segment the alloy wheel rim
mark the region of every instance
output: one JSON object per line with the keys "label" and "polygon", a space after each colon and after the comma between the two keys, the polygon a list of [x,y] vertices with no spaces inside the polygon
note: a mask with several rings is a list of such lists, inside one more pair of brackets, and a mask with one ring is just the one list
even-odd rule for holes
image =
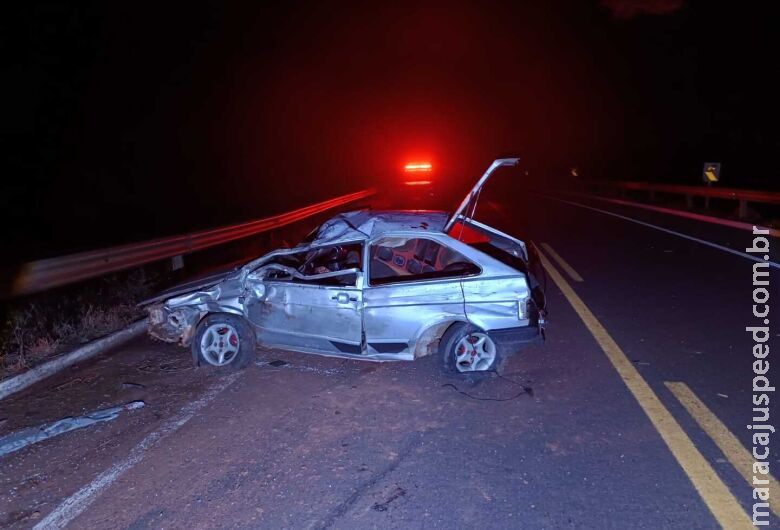
{"label": "alloy wheel rim", "polygon": [[204,359],[210,364],[214,366],[223,366],[228,364],[233,361],[239,351],[240,341],[239,336],[235,328],[229,324],[220,323],[211,325],[206,329],[201,338],[200,347]]}
{"label": "alloy wheel rim", "polygon": [[455,366],[459,372],[464,372],[483,371],[487,370],[493,365],[496,355],[496,348],[494,342],[485,333],[475,332],[464,337],[456,344],[455,351]]}

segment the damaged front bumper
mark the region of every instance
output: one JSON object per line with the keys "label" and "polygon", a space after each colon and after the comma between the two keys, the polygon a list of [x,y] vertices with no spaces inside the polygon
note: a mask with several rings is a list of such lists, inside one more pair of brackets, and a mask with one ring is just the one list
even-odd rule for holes
{"label": "damaged front bumper", "polygon": [[[239,291],[240,282],[234,281],[224,281],[205,290],[189,292],[162,302],[154,303],[145,307],[148,314],[148,331],[151,336],[166,342],[177,343],[183,346],[189,346],[196,332],[197,326],[200,321],[207,313],[241,313],[236,295]],[[222,299],[226,291],[229,295]]]}
{"label": "damaged front bumper", "polygon": [[162,303],[146,307],[148,314],[148,332],[153,337],[166,342],[177,343],[183,346],[189,346],[194,336],[197,324],[204,313],[193,307],[180,307],[173,310]]}

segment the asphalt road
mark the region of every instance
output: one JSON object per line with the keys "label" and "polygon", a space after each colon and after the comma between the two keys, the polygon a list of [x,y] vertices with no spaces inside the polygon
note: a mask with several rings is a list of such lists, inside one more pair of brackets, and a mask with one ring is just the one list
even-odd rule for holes
{"label": "asphalt road", "polygon": [[[752,261],[733,253],[584,207],[599,208],[741,251],[753,237],[746,231],[576,198],[577,205],[537,195],[483,204],[490,221],[539,245],[550,269],[547,284],[550,311],[547,342],[516,355],[502,374],[469,381],[442,375],[435,357],[411,363],[363,363],[277,351],[259,351],[257,363],[236,374],[190,368],[188,351],[142,338],[114,354],[72,370],[0,403],[1,433],[117,403],[144,399],[145,408],[121,414],[120,419],[63,435],[0,458],[0,527],[21,528],[351,528],[732,528],[749,527],[752,488],[742,475],[740,446],[751,449],[752,341],[744,327],[757,324],[752,314]],[[780,292],[777,269],[772,269],[770,305]],[[770,441],[770,468],[780,460],[775,435]],[[779,526],[776,512],[769,527]]]}

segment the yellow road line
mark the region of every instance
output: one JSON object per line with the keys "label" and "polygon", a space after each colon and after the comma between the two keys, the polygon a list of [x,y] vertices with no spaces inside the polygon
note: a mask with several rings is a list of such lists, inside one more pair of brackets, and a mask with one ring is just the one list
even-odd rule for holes
{"label": "yellow road line", "polygon": [[[698,424],[716,444],[721,451],[751,486],[753,486],[753,478],[752,465],[755,460],[739,441],[717,417],[693,392],[684,382],[665,382],[666,387],[673,393]],[[759,486],[768,488],[775,494],[770,496],[768,502],[771,509],[776,515],[780,516],[780,500],[777,496],[780,492],[776,480],[770,475],[755,474],[764,480],[769,480],[769,484]]]}
{"label": "yellow road line", "polygon": [[541,244],[543,247],[552,257],[558,264],[574,281],[578,282],[582,282],[584,281],[582,277],[547,243],[543,242]]}
{"label": "yellow road line", "polygon": [[552,265],[545,255],[540,253],[540,258],[545,269],[575,310],[604,352],[623,381],[645,412],[715,518],[722,527],[728,529],[753,529],[752,522],[737,500],[661,401],[626,356],[622,350],[565,279]]}

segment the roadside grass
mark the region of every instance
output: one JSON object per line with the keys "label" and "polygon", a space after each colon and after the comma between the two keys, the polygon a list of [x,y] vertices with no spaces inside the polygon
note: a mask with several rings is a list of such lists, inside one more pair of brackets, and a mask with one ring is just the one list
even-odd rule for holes
{"label": "roadside grass", "polygon": [[154,291],[159,280],[156,275],[141,268],[100,278],[69,288],[9,302],[2,309],[3,318],[0,333],[0,379],[20,373],[75,347],[120,329],[145,315],[136,305]]}

